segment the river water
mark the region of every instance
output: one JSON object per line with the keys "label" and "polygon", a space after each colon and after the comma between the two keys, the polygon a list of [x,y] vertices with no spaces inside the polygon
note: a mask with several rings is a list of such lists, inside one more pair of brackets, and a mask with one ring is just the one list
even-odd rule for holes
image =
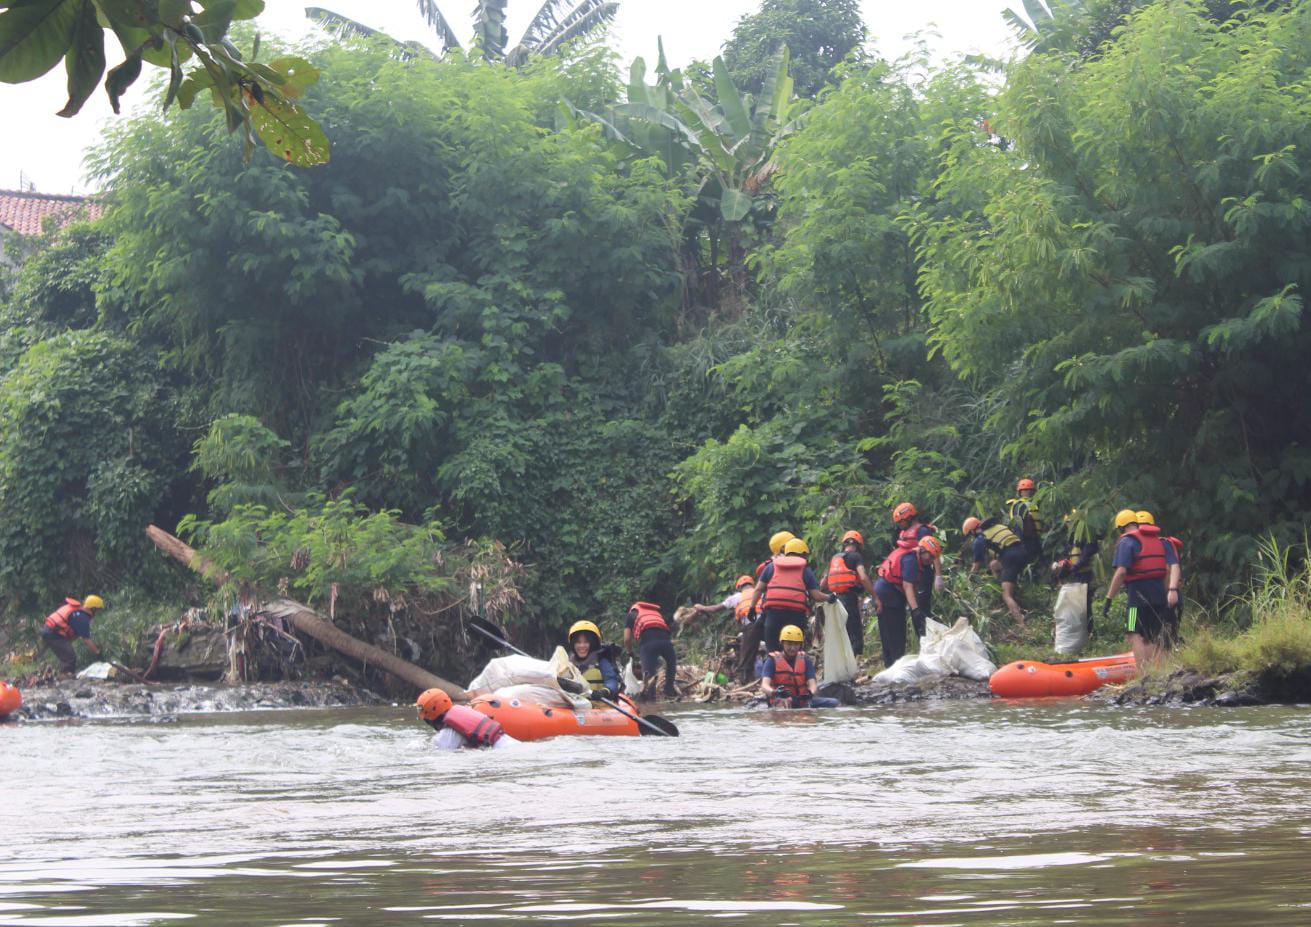
{"label": "river water", "polygon": [[259,925],[576,924],[662,925],[744,923],[776,925],[1226,925],[1310,924],[1311,713],[1299,708],[1176,711],[1110,709],[1073,702],[1021,705],[982,702],[780,715],[726,707],[669,710],[682,738],[563,738],[492,752],[439,753],[406,707],[197,716],[173,722],[0,725],[0,925],[146,925],[174,923]]}

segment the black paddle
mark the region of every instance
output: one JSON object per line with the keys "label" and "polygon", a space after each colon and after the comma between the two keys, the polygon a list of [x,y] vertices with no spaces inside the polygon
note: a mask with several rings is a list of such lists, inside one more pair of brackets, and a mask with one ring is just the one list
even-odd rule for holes
{"label": "black paddle", "polygon": [[[632,714],[614,701],[602,697],[597,699],[638,724],[640,733],[644,736],[652,735],[678,737],[679,732],[676,726],[667,719],[654,715],[644,717]],[[505,639],[503,631],[492,623],[482,618],[472,618],[467,621],[468,626],[494,642],[522,656],[531,656]]]}

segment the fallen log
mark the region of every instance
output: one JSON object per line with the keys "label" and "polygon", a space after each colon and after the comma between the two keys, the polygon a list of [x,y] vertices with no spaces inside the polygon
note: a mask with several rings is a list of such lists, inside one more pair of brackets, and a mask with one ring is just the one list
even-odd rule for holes
{"label": "fallen log", "polygon": [[[376,646],[357,639],[343,631],[326,618],[303,604],[287,599],[279,599],[261,607],[262,612],[288,621],[296,630],[345,655],[365,663],[374,665],[422,690],[439,687],[456,699],[465,700],[468,696],[463,688]],[[221,585],[229,580],[228,574],[183,541],[151,524],[145,531],[157,548],[195,571]]]}

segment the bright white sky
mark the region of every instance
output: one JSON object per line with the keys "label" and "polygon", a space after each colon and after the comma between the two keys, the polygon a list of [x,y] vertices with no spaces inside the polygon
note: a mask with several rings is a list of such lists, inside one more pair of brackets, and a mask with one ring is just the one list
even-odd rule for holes
{"label": "bright white sky", "polygon": [[[17,189],[21,173],[45,193],[88,192],[82,161],[84,152],[98,141],[103,121],[114,118],[103,90],[97,92],[75,118],[65,120],[54,115],[66,101],[65,75],[61,66],[37,82],[13,86],[0,84],[0,122],[5,128],[0,145],[0,189]],[[975,51],[1003,57],[1010,46],[1010,34],[1000,14],[1004,8],[1021,5],[1017,0],[920,0],[911,4],[880,0],[862,0],[863,14],[877,53],[894,58],[909,48],[908,36],[919,31],[937,34],[930,45],[941,58]],[[737,20],[758,8],[760,0],[623,0],[610,39],[624,63],[639,55],[654,60],[657,36],[662,36],[672,67],[694,59],[711,59],[730,35]],[[270,0],[258,22],[263,32],[300,37],[312,28],[303,15],[304,6],[321,6],[381,30],[398,39],[429,41],[432,33],[411,0]],[[510,0],[510,39],[515,42],[541,0]],[[469,0],[440,0],[440,7],[457,29],[472,31]],[[125,100],[133,106],[158,105],[158,97],[144,87],[147,73]]]}

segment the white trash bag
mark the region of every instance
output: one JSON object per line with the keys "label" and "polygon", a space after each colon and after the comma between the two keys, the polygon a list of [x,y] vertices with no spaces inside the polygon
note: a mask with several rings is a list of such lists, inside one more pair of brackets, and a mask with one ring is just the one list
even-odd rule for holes
{"label": "white trash bag", "polygon": [[1054,647],[1059,654],[1077,655],[1085,649],[1089,642],[1088,585],[1083,583],[1067,583],[1060,586],[1054,610]]}
{"label": "white trash bag", "polygon": [[642,693],[642,682],[638,678],[634,670],[634,661],[631,659],[625,664],[622,675],[622,686],[624,693],[632,697],[636,697]]}
{"label": "white trash bag", "polygon": [[75,675],[77,679],[87,679],[106,680],[116,678],[119,674],[118,670],[108,662],[93,662]]}
{"label": "white trash bag", "polygon": [[907,654],[872,678],[874,683],[907,684],[935,675],[949,675],[950,671],[936,654],[922,652],[918,654]]}
{"label": "white trash bag", "polygon": [[[584,695],[568,692],[560,687],[559,676],[574,680],[583,693],[590,687],[569,660],[563,648],[557,647],[549,662],[521,655],[506,656],[491,660],[479,675],[472,680],[466,688],[471,691],[489,691],[493,694],[507,699],[514,698],[546,704],[559,704],[579,709],[590,708],[590,700]],[[531,687],[533,691],[529,693],[525,687]]]}
{"label": "white trash bag", "polygon": [[848,682],[855,679],[860,669],[846,629],[847,611],[840,599],[837,603],[826,603],[821,606],[823,634],[823,683]]}
{"label": "white trash bag", "polygon": [[940,635],[936,642],[936,652],[951,673],[975,680],[987,680],[998,669],[989,658],[985,644],[969,624],[968,618],[961,616],[953,626]]}

